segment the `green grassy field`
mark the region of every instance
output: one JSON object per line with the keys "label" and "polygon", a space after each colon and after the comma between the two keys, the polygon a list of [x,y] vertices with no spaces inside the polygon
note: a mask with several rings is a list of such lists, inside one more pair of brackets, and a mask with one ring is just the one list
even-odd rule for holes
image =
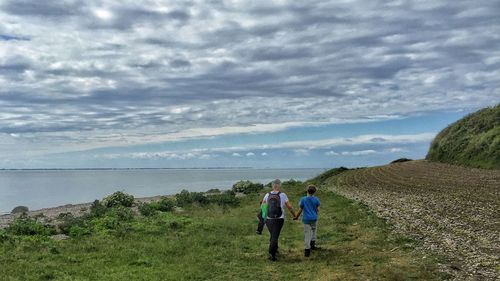
{"label": "green grassy field", "polygon": [[[160,212],[151,217],[135,216],[120,233],[100,232],[59,241],[43,236],[17,236],[0,243],[0,280],[7,280],[441,280],[446,277],[436,272],[437,258],[428,255],[424,256],[413,249],[415,245],[411,240],[391,235],[387,224],[373,215],[365,206],[325,190],[320,190],[317,195],[322,200],[322,208],[318,225],[318,245],[322,248],[313,252],[310,258],[303,257],[303,227],[301,221],[292,221],[289,212],[280,239],[280,253],[276,262],[267,261],[268,231],[261,236],[255,234],[258,203],[264,192],[249,195],[242,199],[239,207],[223,208],[213,204],[206,206],[190,205],[182,213]],[[304,190],[302,182],[283,186],[283,191],[287,193],[295,206]]]}

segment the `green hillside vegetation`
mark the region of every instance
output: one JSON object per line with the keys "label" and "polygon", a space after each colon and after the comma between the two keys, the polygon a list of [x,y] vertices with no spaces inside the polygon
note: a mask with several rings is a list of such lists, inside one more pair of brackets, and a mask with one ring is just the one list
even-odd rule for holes
{"label": "green hillside vegetation", "polygon": [[[0,275],[3,280],[250,280],[442,280],[445,276],[438,274],[436,267],[439,262],[436,257],[421,254],[415,250],[415,242],[404,237],[391,234],[390,227],[382,220],[378,218],[365,206],[322,188],[316,193],[322,200],[318,237],[319,250],[314,251],[310,258],[303,257],[303,224],[299,221],[291,221],[289,213],[280,238],[280,252],[277,263],[267,260],[268,235],[267,230],[260,236],[255,234],[258,204],[268,188],[263,189],[247,184],[238,184],[235,189],[249,188],[253,191],[239,199],[233,191],[219,192],[215,189],[208,193],[196,193],[185,191],[171,197],[164,197],[155,202],[130,205],[130,196],[122,193],[115,193],[100,202],[96,200],[86,216],[77,218],[69,214],[61,214],[56,225],[46,225],[41,217],[35,218],[22,217],[13,222],[8,228],[0,231]],[[295,205],[304,194],[305,184],[299,181],[283,182],[283,189]],[[55,233],[66,233],[70,238],[63,240],[52,239]]]}
{"label": "green hillside vegetation", "polygon": [[439,133],[434,140],[426,157],[427,160],[479,168],[496,169],[500,169],[500,104],[490,108],[486,108],[469,115],[458,121],[450,125]]}

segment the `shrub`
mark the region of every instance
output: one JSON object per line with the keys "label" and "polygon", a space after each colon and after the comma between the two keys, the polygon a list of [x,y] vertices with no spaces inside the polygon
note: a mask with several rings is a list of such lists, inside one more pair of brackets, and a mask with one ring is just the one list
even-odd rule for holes
{"label": "shrub", "polygon": [[193,199],[189,191],[185,190],[182,190],[181,192],[175,195],[176,201],[178,206],[183,207],[189,205],[193,203]]}
{"label": "shrub", "polygon": [[7,232],[16,235],[25,235],[29,236],[34,235],[41,235],[46,236],[51,235],[56,233],[54,227],[42,224],[33,219],[26,216],[21,216],[13,221],[6,229]]}
{"label": "shrub", "polygon": [[138,209],[141,215],[148,217],[152,216],[156,213],[155,208],[153,208],[152,204],[148,203],[141,203],[140,205],[139,203]]}
{"label": "shrub", "polygon": [[216,188],[211,188],[213,189],[209,189],[206,193],[221,193],[220,189]]}
{"label": "shrub", "polygon": [[200,192],[191,192],[192,201],[201,205],[206,205],[210,203],[210,201],[209,199],[204,193]]}
{"label": "shrub", "polygon": [[103,216],[106,212],[107,210],[105,206],[98,200],[95,200],[92,204],[90,208],[90,215],[93,217],[99,217]]}
{"label": "shrub", "polygon": [[67,235],[71,235],[70,233],[72,228],[75,227],[79,227],[84,228],[86,225],[86,218],[85,216],[79,217],[75,217],[70,213],[62,213],[56,218],[61,221],[58,225],[60,232]]}
{"label": "shrub", "polygon": [[234,196],[234,193],[230,192],[224,192],[224,193],[213,195],[210,197],[210,201],[220,206],[237,206],[240,204],[240,200]]}
{"label": "shrub", "polygon": [[134,216],[132,210],[123,206],[116,206],[112,208],[108,214],[108,216],[114,217],[118,219],[119,221],[124,222],[129,222],[133,220]]}
{"label": "shrub", "polygon": [[156,203],[156,209],[162,212],[168,212],[173,210],[176,204],[175,200],[171,198],[167,197],[161,197],[161,199],[157,202]]}
{"label": "shrub", "polygon": [[131,207],[134,201],[134,197],[133,196],[120,191],[118,191],[103,199],[104,205],[109,208],[110,207],[118,206]]}
{"label": "shrub", "polygon": [[232,188],[233,191],[236,192],[240,192],[246,194],[255,193],[260,191],[264,188],[263,184],[259,183],[251,183],[253,182],[246,180],[248,181],[240,181],[234,184]]}
{"label": "shrub", "polygon": [[401,158],[397,159],[391,162],[391,164],[395,163],[399,163],[404,162],[412,161],[412,159],[404,158]]}
{"label": "shrub", "polygon": [[11,212],[11,214],[26,213],[29,211],[29,208],[25,206],[18,206],[14,208]]}
{"label": "shrub", "polygon": [[72,237],[80,237],[91,234],[91,230],[87,227],[80,226],[76,225],[70,227],[68,234]]}
{"label": "shrub", "polygon": [[304,183],[300,181],[292,179],[290,179],[290,180],[282,182],[282,187],[286,189],[289,188],[304,188]]}
{"label": "shrub", "polygon": [[2,229],[0,229],[0,243],[2,243],[6,241],[10,240],[10,236],[7,232],[6,230]]}

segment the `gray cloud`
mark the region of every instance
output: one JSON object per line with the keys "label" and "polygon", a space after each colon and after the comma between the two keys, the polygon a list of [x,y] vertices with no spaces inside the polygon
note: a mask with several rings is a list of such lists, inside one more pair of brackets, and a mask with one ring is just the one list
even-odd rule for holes
{"label": "gray cloud", "polygon": [[51,17],[55,17],[73,15],[79,10],[79,5],[77,1],[64,1],[52,0],[40,1],[18,0],[13,1],[6,1],[1,7],[3,11],[13,14],[23,16],[32,16]]}
{"label": "gray cloud", "polygon": [[456,1],[453,6],[445,1],[356,1],[350,2],[320,1],[271,3],[266,1],[245,1],[234,3],[219,1],[174,2],[163,5],[155,1],[37,1],[16,1],[3,1],[0,12],[4,24],[0,28],[0,133],[25,134],[52,133],[51,137],[83,131],[89,132],[88,139],[98,139],[108,131],[119,131],[126,136],[132,130],[172,132],[193,128],[295,122],[327,122],[335,118],[351,119],[384,114],[405,115],[421,111],[484,107],[500,101],[500,19],[500,6],[490,1]]}

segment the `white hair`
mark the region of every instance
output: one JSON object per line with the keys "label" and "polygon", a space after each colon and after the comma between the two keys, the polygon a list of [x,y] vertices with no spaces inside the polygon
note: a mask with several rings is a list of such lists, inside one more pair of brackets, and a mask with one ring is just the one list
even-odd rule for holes
{"label": "white hair", "polygon": [[281,186],[281,181],[279,179],[275,179],[272,183],[272,188],[275,189]]}

